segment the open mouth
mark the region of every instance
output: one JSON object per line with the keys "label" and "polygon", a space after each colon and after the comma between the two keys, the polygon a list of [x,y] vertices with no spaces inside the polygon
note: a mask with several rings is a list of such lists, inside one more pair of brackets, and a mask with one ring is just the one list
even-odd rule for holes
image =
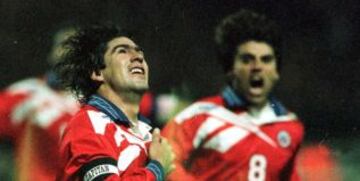
{"label": "open mouth", "polygon": [[259,88],[263,87],[264,83],[264,82],[263,78],[259,77],[255,77],[251,79],[250,82],[250,86],[253,88]]}
{"label": "open mouth", "polygon": [[145,71],[143,67],[133,67],[130,69],[130,73],[133,74],[141,74],[141,75],[145,74]]}
{"label": "open mouth", "polygon": [[255,96],[260,96],[262,95],[264,91],[263,86],[264,88],[264,79],[262,77],[256,76],[257,77],[252,77],[249,81],[249,91],[250,95]]}

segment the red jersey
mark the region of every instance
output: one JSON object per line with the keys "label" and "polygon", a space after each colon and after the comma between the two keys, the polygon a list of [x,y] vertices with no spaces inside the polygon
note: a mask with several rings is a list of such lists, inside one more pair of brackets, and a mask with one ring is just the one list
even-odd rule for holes
{"label": "red jersey", "polygon": [[138,131],[134,132],[130,127],[131,122],[127,118],[123,112],[104,98],[98,95],[93,95],[88,102],[72,119],[65,130],[61,143],[60,153],[62,160],[62,167],[59,174],[58,180],[105,180],[109,181],[122,180],[139,180],[143,181],[164,180],[163,168],[158,161],[148,159],[148,148],[152,138],[150,131],[151,127],[145,118],[139,114]]}
{"label": "red jersey", "polygon": [[303,126],[293,113],[286,110],[279,102],[274,99],[270,99],[268,104],[259,112],[254,116],[249,113],[246,108],[246,102],[229,87],[223,91],[222,95],[211,97],[195,103],[177,115],[162,131],[163,136],[167,137],[172,145],[176,154],[176,169],[168,176],[169,180],[184,180],[188,181],[195,180],[199,181],[204,180],[225,181],[237,180],[260,181],[295,180],[298,179],[294,166],[295,155],[303,138]]}
{"label": "red jersey", "polygon": [[16,169],[17,180],[37,180],[41,181],[54,180],[58,166],[58,141],[60,137],[60,133],[63,128],[74,112],[78,107],[76,100],[69,95],[58,92],[50,88],[47,83],[43,79],[31,78],[13,84],[0,93],[0,137],[9,139],[13,142],[15,147]]}

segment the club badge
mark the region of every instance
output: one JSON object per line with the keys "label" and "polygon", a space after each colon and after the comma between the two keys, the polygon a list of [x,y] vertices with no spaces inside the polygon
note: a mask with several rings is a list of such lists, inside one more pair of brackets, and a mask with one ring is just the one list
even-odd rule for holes
{"label": "club badge", "polygon": [[291,143],[291,138],[288,132],[283,130],[279,132],[277,136],[277,139],[280,146],[284,148],[288,147]]}

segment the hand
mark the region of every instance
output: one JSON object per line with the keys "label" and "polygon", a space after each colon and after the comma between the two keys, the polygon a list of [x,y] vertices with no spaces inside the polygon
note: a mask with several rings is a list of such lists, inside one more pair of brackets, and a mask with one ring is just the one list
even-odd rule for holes
{"label": "hand", "polygon": [[152,142],[150,146],[150,150],[149,153],[150,159],[157,160],[162,165],[164,169],[165,175],[168,175],[174,168],[175,170],[175,166],[173,162],[175,158],[175,155],[170,144],[169,143],[166,139],[166,138],[161,137],[159,128],[156,128],[153,133],[152,136]]}

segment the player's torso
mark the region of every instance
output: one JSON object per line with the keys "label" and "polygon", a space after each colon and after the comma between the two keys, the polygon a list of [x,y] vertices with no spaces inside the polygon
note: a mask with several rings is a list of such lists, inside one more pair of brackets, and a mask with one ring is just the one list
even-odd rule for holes
{"label": "player's torso", "polygon": [[116,124],[116,123],[108,118],[104,113],[90,110],[88,110],[87,113],[88,117],[88,121],[96,133],[96,134],[100,135],[99,138],[110,144],[106,149],[110,149],[106,152],[110,155],[116,160],[119,171],[132,170],[132,168],[143,167],[147,162],[148,156],[148,147],[151,140],[151,135],[149,131],[150,128],[144,123],[140,123],[139,128],[140,130],[136,133],[129,128],[128,126]]}
{"label": "player's torso", "polygon": [[302,134],[302,126],[300,122],[289,118],[280,117],[281,121],[275,121],[260,125],[253,124],[248,120],[246,116],[235,114],[231,115],[222,111],[210,114],[202,120],[194,136],[193,146],[197,149],[190,158],[188,165],[195,175],[198,175],[200,180],[246,180],[253,181],[278,180],[278,179],[288,163],[291,159],[301,140]]}
{"label": "player's torso", "polygon": [[[7,101],[12,102],[8,104],[10,122],[14,128],[19,126],[23,127],[15,132],[19,135],[14,138],[18,141],[15,143],[16,151],[16,157],[17,175],[20,180],[27,180],[31,178],[34,180],[45,180],[54,179],[56,171],[58,167],[58,144],[60,136],[60,133],[71,116],[72,112],[77,110],[78,106],[74,98],[69,96],[65,96],[53,90],[41,79],[31,78],[15,83],[6,89]],[[32,164],[31,169],[27,166]]]}

